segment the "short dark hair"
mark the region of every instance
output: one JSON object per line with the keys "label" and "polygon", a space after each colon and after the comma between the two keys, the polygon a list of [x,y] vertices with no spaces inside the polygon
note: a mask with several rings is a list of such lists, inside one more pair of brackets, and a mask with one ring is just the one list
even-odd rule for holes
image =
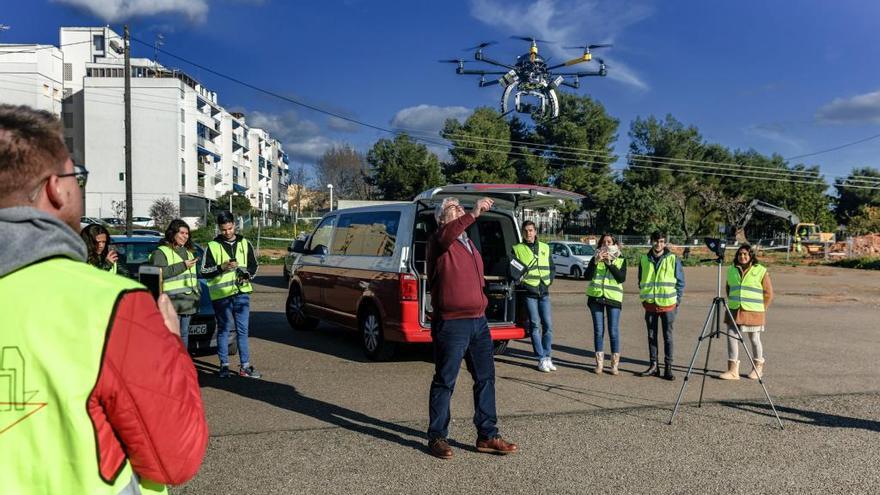
{"label": "short dark hair", "polygon": [[524,230],[526,227],[531,226],[536,228],[537,231],[537,229],[534,222],[530,220],[525,220],[522,224],[521,226],[521,230]]}
{"label": "short dark hair", "polygon": [[218,214],[217,219],[217,226],[223,225],[229,223],[234,223],[234,217],[231,212],[227,211],[223,211]]}
{"label": "short dark hair", "polygon": [[[182,226],[191,232],[190,226],[182,219],[174,219],[169,224],[165,232],[164,238],[161,243],[170,247],[174,247],[174,238]],[[195,251],[191,236],[190,236],[184,246],[189,251]]]}
{"label": "short dark hair", "polygon": [[668,239],[666,232],[661,230],[657,230],[652,233],[650,237],[651,242],[658,241],[656,240],[663,239]]}
{"label": "short dark hair", "polygon": [[63,132],[60,121],[51,113],[26,106],[0,105],[0,204],[17,204],[11,197],[16,194],[27,193],[48,173],[60,173],[64,163],[70,157],[63,140]]}

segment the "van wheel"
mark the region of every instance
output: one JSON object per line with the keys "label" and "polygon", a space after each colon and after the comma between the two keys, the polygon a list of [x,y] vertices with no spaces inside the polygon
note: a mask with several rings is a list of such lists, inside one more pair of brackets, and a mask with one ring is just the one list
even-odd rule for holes
{"label": "van wheel", "polygon": [[573,266],[571,270],[571,276],[576,279],[580,279],[582,276],[582,272],[580,267],[576,266]]}
{"label": "van wheel", "polygon": [[493,342],[493,348],[494,346],[493,353],[495,355],[503,355],[506,351],[510,340],[499,340]]}
{"label": "van wheel", "polygon": [[392,357],[396,349],[396,343],[385,340],[380,318],[378,312],[375,308],[367,306],[361,313],[359,320],[359,324],[361,336],[361,341],[365,354],[370,360],[379,361],[386,361]]}
{"label": "van wheel", "polygon": [[304,311],[304,298],[301,290],[299,286],[295,284],[291,286],[285,307],[287,320],[291,328],[295,330],[305,331],[315,329],[319,323],[318,319],[307,316]]}

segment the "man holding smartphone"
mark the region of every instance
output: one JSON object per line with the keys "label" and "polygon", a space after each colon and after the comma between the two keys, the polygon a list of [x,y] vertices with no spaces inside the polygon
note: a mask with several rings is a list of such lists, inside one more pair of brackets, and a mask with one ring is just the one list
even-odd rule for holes
{"label": "man holding smartphone", "polygon": [[209,294],[213,304],[218,325],[217,344],[220,364],[219,377],[226,378],[230,376],[228,357],[228,340],[230,330],[235,327],[241,363],[238,374],[243,377],[260,378],[261,374],[250,364],[248,342],[249,326],[250,294],[253,290],[250,280],[255,276],[258,266],[255,250],[249,241],[236,233],[234,218],[230,212],[221,212],[216,219],[220,233],[216,238],[208,243],[202,273],[203,277],[207,279]]}

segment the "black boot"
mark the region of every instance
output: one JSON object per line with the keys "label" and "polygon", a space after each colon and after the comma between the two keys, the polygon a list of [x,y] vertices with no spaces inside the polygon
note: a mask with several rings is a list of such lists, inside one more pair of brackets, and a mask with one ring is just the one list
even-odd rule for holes
{"label": "black boot", "polygon": [[[667,361],[664,366],[664,373],[663,378],[670,381],[674,381],[675,377],[672,373],[672,363]],[[659,374],[659,369],[658,372]]]}
{"label": "black boot", "polygon": [[642,372],[638,373],[638,376],[643,377],[652,376],[660,376],[660,370],[657,361],[651,360],[648,368]]}

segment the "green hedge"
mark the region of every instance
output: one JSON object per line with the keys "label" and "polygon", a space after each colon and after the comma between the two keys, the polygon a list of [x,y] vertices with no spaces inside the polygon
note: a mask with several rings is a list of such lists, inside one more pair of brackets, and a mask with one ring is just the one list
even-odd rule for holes
{"label": "green hedge", "polygon": [[838,267],[871,270],[880,270],[880,257],[861,257],[859,258],[854,258],[842,259],[828,264],[830,265]]}

